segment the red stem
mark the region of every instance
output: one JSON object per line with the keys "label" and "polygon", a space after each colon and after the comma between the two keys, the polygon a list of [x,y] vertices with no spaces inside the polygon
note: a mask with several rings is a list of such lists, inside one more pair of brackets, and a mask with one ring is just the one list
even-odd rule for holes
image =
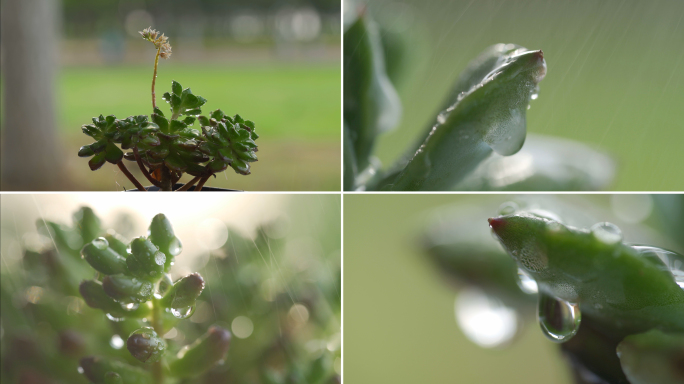
{"label": "red stem", "polygon": [[194,191],[197,192],[197,191],[201,191],[204,185],[208,179],[211,175],[203,177],[202,178],[197,186]]}
{"label": "red stem", "polygon": [[182,187],[176,190],[177,191],[186,191],[188,190],[199,181],[201,177],[199,176],[197,176],[192,179]]}
{"label": "red stem", "polygon": [[147,191],[143,185],[134,177],[123,163],[124,162],[120,161],[116,164],[119,168],[126,176],[136,187],[140,191]]}
{"label": "red stem", "polygon": [[149,182],[158,187],[161,187],[161,183],[160,183],[152,177],[143,163],[138,151],[137,147],[133,147],[133,152],[137,163],[144,176],[148,179]]}

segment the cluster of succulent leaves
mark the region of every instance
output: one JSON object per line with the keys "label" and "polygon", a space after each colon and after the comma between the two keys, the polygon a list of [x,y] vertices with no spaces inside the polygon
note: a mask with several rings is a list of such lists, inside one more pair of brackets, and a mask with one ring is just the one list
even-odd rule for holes
{"label": "cluster of succulent leaves", "polygon": [[[466,228],[478,222],[485,226],[483,214],[469,215],[460,210],[444,215],[431,223],[425,233],[423,244],[425,250],[443,273],[463,285],[473,286],[516,310],[521,317],[531,320],[537,311],[537,295],[524,290],[519,280],[519,268],[534,279],[538,287],[539,295],[577,304],[581,313],[581,322],[576,334],[559,345],[572,366],[577,384],[588,383],[674,384],[683,382],[682,359],[684,355],[684,290],[681,286],[684,256],[673,253],[670,266],[654,255],[639,253],[613,233],[603,231],[600,225],[588,230],[561,223],[557,215],[530,205],[491,219],[491,226],[501,245],[479,230],[477,236]],[[674,210],[681,213],[684,197],[655,196],[656,206],[663,212]],[[684,216],[670,222],[666,213],[663,228],[682,227]],[[672,239],[682,245],[681,232]]]}
{"label": "cluster of succulent leaves", "polygon": [[[1,280],[2,344],[3,365],[0,373],[2,382],[89,383],[153,383],[150,367],[160,357],[168,382],[221,382],[282,384],[291,382],[328,383],[340,379],[333,371],[333,362],[340,352],[331,353],[324,347],[312,354],[304,345],[311,338],[326,339],[339,330],[334,318],[339,316],[339,265],[336,279],[320,286],[311,282],[318,276],[288,275],[287,261],[282,260],[283,240],[266,237],[268,224],[261,228],[257,239],[244,238],[231,231],[231,241],[213,255],[200,274],[194,273],[172,282],[166,272],[180,248],[169,222],[161,215],[157,215],[150,226],[147,238],[141,237],[129,242],[112,230],[102,228],[100,220],[89,207],[75,213],[72,227],[41,220],[37,223],[41,241],[25,249],[21,273],[12,273],[4,267]],[[276,274],[264,264],[261,254],[270,254],[283,268],[277,276],[287,276],[288,291],[275,290],[273,301],[263,300],[262,283]],[[287,327],[287,310],[291,294],[303,301],[312,313],[305,330],[296,333]],[[242,342],[230,339],[230,319],[248,313],[259,331]],[[152,308],[161,309],[162,333],[174,328],[183,338],[166,338],[152,328]],[[192,316],[194,306],[206,314],[201,321],[180,321],[180,317]],[[124,345],[114,346],[116,338]],[[331,313],[328,304],[337,309]],[[151,283],[153,295],[147,290]]]}
{"label": "cluster of succulent leaves", "polygon": [[[392,166],[384,169],[373,153],[380,135],[395,128],[401,120],[402,105],[394,85],[400,82],[393,62],[415,48],[416,44],[387,32],[371,18],[366,8],[350,6],[345,16],[344,59],[344,190],[355,190],[590,190],[604,188],[613,179],[614,165],[609,157],[586,146],[569,140],[535,137],[523,147],[526,137],[526,115],[530,100],[537,97],[539,83],[547,73],[542,51],[531,51],[516,44],[497,44],[486,49],[468,65],[451,87],[448,95],[434,116],[401,158]],[[414,29],[407,28],[406,35]],[[392,55],[386,61],[384,55]]]}
{"label": "cluster of succulent leaves", "polygon": [[[106,162],[116,164],[124,158],[136,162],[134,150],[138,152],[144,165],[154,170],[164,166],[169,169],[177,181],[184,172],[194,176],[208,176],[224,170],[230,165],[237,173],[244,175],[250,174],[250,163],[257,161],[257,146],[255,141],[258,137],[254,122],[244,119],[239,115],[229,116],[219,109],[212,112],[209,117],[201,115],[201,107],[208,101],[202,97],[193,94],[190,88],[183,89],[178,82],[172,81],[172,93],[166,92],[162,97],[170,104],[170,116],[166,116],[160,108],[155,108],[150,118],[146,115],[131,116],[122,120],[112,115],[93,118],[93,124],[83,125],[82,129],[85,134],[95,139],[94,143],[80,147],[79,157],[90,157],[89,164],[91,170],[97,170]],[[191,128],[197,122],[201,130]],[[133,150],[126,153],[121,150]]]}

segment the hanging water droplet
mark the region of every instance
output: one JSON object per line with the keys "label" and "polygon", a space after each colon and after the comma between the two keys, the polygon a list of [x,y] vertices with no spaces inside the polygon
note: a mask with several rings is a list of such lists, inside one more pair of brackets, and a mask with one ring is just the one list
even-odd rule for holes
{"label": "hanging water droplet", "polygon": [[185,319],[190,317],[194,313],[195,307],[194,305],[189,307],[183,308],[171,308],[170,310],[173,316],[180,319]]}
{"label": "hanging water droplet", "polygon": [[532,99],[530,100],[536,100],[538,97],[538,93],[533,93],[530,98]]}
{"label": "hanging water droplet", "polygon": [[125,318],[121,317],[116,317],[113,315],[109,313],[107,313],[106,316],[109,320],[116,322],[120,322],[125,320]]}
{"label": "hanging water droplet", "polygon": [[545,225],[546,231],[550,233],[557,233],[561,232],[564,228],[562,224],[557,221],[547,221]]}
{"label": "hanging water droplet", "polygon": [[498,212],[499,215],[508,215],[513,214],[519,210],[519,205],[514,202],[510,201],[504,203],[499,207]]}
{"label": "hanging water droplet", "polygon": [[139,306],[139,304],[135,303],[130,303],[122,306],[129,311],[133,311],[137,309]]}
{"label": "hanging water droplet", "polygon": [[483,347],[489,348],[502,346],[513,339],[519,328],[518,316],[514,309],[506,306],[498,299],[488,295],[479,289],[475,288],[466,288],[459,293],[455,301],[455,314],[458,325],[468,339]]}
{"label": "hanging water droplet", "polygon": [[581,315],[579,305],[555,298],[545,294],[539,294],[538,318],[541,328],[545,336],[552,341],[558,343],[562,343],[571,339],[577,332],[580,326],[581,320]]}
{"label": "hanging water droplet", "polygon": [[538,287],[536,281],[526,272],[522,268],[518,268],[517,272],[518,280],[518,284],[522,291],[528,294],[534,294],[538,293]]}
{"label": "hanging water droplet", "polygon": [[92,243],[97,249],[102,250],[107,249],[109,245],[107,240],[103,237],[98,237],[92,241]]}
{"label": "hanging water droplet", "polygon": [[176,256],[181,253],[182,249],[182,243],[177,239],[179,238],[174,238],[169,245],[169,251],[170,255],[175,256]]}
{"label": "hanging water droplet", "polygon": [[118,335],[116,334],[112,336],[109,343],[112,348],[116,349],[120,349],[123,347],[124,343],[123,339]]}
{"label": "hanging water droplet", "polygon": [[600,222],[602,223],[597,223],[590,228],[591,232],[595,238],[605,244],[609,245],[613,245],[618,243],[622,241],[623,237],[621,230],[614,224],[607,222]]}
{"label": "hanging water droplet", "polygon": [[684,256],[668,250],[651,246],[646,246],[636,245],[631,247],[636,250],[642,257],[646,257],[657,258],[663,263],[666,268],[672,275],[676,283],[684,290]]}

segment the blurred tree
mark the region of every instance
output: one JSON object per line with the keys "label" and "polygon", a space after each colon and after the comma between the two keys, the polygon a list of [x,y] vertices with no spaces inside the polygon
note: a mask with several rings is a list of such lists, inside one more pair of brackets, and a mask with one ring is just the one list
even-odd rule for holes
{"label": "blurred tree", "polygon": [[61,2],[53,0],[4,0],[2,4],[1,31],[3,38],[3,59],[2,72],[4,83],[4,94],[2,140],[2,189],[27,190],[56,190],[65,188],[57,186],[65,183],[64,176],[63,156],[57,143],[54,97],[54,82],[57,60],[58,16]]}

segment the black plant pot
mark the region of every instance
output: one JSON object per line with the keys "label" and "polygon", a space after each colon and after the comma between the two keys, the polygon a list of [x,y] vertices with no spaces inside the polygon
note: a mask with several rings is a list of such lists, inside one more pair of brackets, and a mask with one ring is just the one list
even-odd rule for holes
{"label": "black plant pot", "polygon": [[[241,190],[237,190],[218,188],[203,186],[202,191],[212,191],[235,192],[242,192]],[[160,188],[155,186],[149,186],[145,188],[149,191],[160,191]],[[176,183],[173,187],[173,192],[185,185],[184,183]],[[193,185],[188,191],[194,191],[197,185]],[[133,191],[134,192],[138,192],[138,189],[130,189],[125,192]]]}

